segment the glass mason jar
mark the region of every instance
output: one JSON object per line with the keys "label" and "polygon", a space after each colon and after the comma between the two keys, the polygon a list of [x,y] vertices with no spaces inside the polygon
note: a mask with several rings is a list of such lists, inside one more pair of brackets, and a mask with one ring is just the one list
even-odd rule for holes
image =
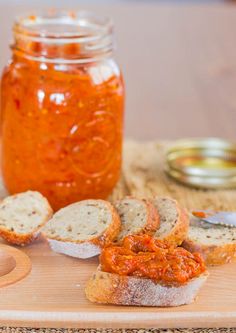
{"label": "glass mason jar", "polygon": [[2,153],[2,170],[5,186],[11,194],[28,190],[37,190],[46,196],[54,208],[58,209],[73,202],[88,198],[106,198],[111,192],[119,178],[121,165],[124,101],[124,87],[121,73],[112,56],[113,46],[113,29],[111,20],[85,12],[74,12],[53,11],[19,18],[14,26],[14,42],[12,46],[12,59],[3,72],[1,87]]}

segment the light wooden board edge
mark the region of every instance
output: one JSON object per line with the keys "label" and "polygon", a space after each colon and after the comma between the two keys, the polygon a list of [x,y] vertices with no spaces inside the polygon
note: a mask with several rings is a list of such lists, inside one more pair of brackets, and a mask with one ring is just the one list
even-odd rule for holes
{"label": "light wooden board edge", "polygon": [[194,328],[217,328],[236,327],[236,312],[195,312],[191,313],[187,312],[159,313],[154,312],[142,313],[142,308],[140,308],[140,312],[130,312],[126,313],[114,312],[89,312],[44,312],[40,311],[36,313],[35,311],[0,311],[0,324],[3,326],[11,324],[11,326],[18,327],[25,327],[26,322],[29,327],[40,328],[81,328],[85,329],[92,328],[130,328],[134,329],[143,328],[185,328],[189,327]]}

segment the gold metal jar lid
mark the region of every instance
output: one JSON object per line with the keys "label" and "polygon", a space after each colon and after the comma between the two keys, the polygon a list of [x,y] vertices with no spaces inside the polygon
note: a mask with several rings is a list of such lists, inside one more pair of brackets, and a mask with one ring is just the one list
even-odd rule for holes
{"label": "gold metal jar lid", "polygon": [[195,187],[208,189],[227,188],[232,188],[236,187],[236,144],[221,139],[213,138],[209,138],[205,139],[198,139],[180,140],[167,150],[167,160],[166,173],[176,180],[184,184]]}

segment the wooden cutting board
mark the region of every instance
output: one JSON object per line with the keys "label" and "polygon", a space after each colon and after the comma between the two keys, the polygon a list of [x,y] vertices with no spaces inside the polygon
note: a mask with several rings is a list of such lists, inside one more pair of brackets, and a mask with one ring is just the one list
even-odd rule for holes
{"label": "wooden cutting board", "polygon": [[[161,328],[224,327],[236,327],[236,263],[227,264],[223,266],[210,269],[210,277],[202,289],[196,302],[190,305],[173,308],[148,308],[95,305],[86,300],[84,293],[84,287],[86,282],[95,269],[98,263],[98,259],[80,260],[53,253],[41,237],[33,244],[22,249],[32,260],[32,272],[23,280],[13,285],[0,289],[0,326],[6,325],[16,327],[35,327],[65,328],[69,327],[84,328]],[[167,144],[145,143],[140,144],[133,142],[128,142],[125,147],[122,179],[110,199],[113,200],[128,194],[148,197],[154,194],[173,196],[189,209],[200,208],[210,208],[236,210],[236,190],[220,191],[197,191],[177,184],[167,178],[163,172],[164,154]]]}

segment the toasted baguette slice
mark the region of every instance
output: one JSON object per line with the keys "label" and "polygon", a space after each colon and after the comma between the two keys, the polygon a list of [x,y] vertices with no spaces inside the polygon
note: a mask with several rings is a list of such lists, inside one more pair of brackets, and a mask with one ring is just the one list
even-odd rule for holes
{"label": "toasted baguette slice", "polygon": [[0,236],[10,243],[18,245],[25,245],[33,241],[37,236],[44,225],[51,217],[53,212],[46,198],[42,196],[39,192],[31,191],[21,193],[6,197],[0,204]]}
{"label": "toasted baguette slice", "polygon": [[120,230],[120,219],[115,209],[110,203],[103,200],[85,200],[70,205],[58,211],[48,223],[44,229],[44,233],[52,249],[56,252],[79,258],[87,258],[95,256],[101,252],[101,248],[114,240]]}
{"label": "toasted baguette slice", "polygon": [[142,200],[130,197],[128,197],[116,202],[115,207],[120,217],[121,221],[121,230],[119,234],[116,239],[117,242],[121,242],[126,236],[130,235],[141,234],[146,233],[151,235],[158,229],[159,225],[159,215],[153,204],[147,200]]}
{"label": "toasted baguette slice", "polygon": [[86,296],[91,302],[107,304],[142,306],[177,306],[193,302],[200,288],[207,279],[208,274],[206,271],[198,277],[191,280],[185,285],[171,287],[156,283],[149,279],[130,276],[122,276],[117,274],[102,272],[99,267],[95,274],[91,277],[86,286],[85,290]]}
{"label": "toasted baguette slice", "polygon": [[210,224],[195,218],[191,218],[189,231],[185,241],[184,241],[182,246],[191,252],[197,252],[201,253],[207,265],[218,265],[226,263],[232,260],[232,259],[236,254],[236,228],[227,227],[220,225],[216,225]]}
{"label": "toasted baguette slice", "polygon": [[160,228],[155,232],[154,237],[158,239],[165,240],[170,243],[176,246],[180,245],[186,237],[188,231],[189,225],[189,219],[187,214],[184,209],[180,207],[176,201],[170,198],[164,197],[155,197],[152,202],[156,208],[159,213],[160,219]]}

